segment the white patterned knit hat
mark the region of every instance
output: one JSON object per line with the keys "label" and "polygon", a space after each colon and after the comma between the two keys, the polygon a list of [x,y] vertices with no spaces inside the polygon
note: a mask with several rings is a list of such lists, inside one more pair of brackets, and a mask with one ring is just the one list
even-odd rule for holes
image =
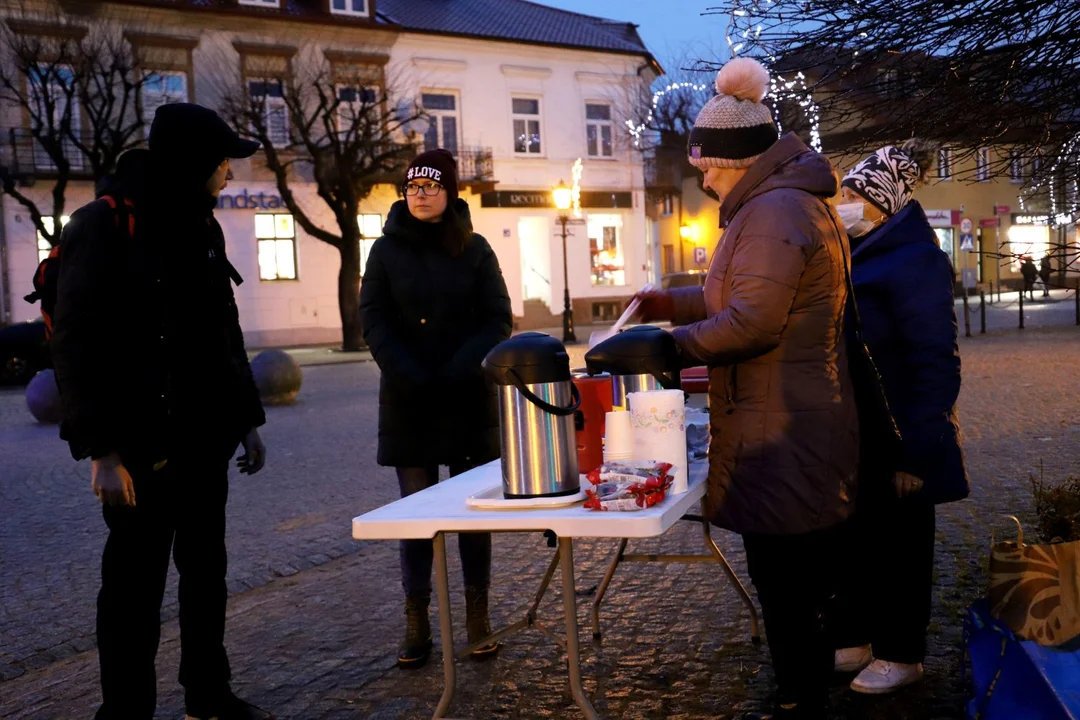
{"label": "white patterned knit hat", "polygon": [[729,168],[747,168],[779,138],[770,108],[761,103],[769,86],[769,72],[757,61],[750,58],[736,58],[724,65],[718,73],[716,81],[717,95],[710,99],[698,114],[690,134],[688,145],[689,163],[702,170],[710,167]]}
{"label": "white patterned knit hat", "polygon": [[907,154],[895,146],[886,146],[876,151],[856,165],[841,182],[841,187],[847,187],[889,216],[897,214],[912,198],[915,189],[919,183],[921,171],[917,163]]}

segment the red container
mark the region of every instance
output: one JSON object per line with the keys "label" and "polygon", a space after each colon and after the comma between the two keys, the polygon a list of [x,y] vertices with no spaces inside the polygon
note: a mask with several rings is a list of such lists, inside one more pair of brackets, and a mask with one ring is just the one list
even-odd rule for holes
{"label": "red container", "polygon": [[612,380],[609,374],[593,375],[574,375],[573,380],[582,398],[581,405],[575,415],[575,422],[579,469],[579,473],[587,473],[601,466],[603,461],[603,442],[606,413],[612,410]]}

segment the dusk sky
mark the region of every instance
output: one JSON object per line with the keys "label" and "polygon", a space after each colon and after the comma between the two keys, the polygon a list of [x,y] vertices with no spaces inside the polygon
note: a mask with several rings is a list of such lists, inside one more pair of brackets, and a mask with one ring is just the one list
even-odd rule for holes
{"label": "dusk sky", "polygon": [[682,58],[699,59],[717,59],[717,53],[727,53],[724,39],[727,17],[722,15],[700,15],[709,8],[721,4],[716,0],[668,0],[664,3],[653,0],[536,0],[541,4],[596,16],[635,23],[639,26],[638,30],[647,45],[668,72],[676,71]]}

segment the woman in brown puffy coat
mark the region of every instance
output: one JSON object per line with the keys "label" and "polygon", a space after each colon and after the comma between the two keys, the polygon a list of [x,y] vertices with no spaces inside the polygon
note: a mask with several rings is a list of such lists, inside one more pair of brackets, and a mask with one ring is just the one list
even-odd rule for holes
{"label": "woman in brown puffy coat", "polygon": [[644,320],[667,319],[681,326],[672,331],[687,366],[709,366],[711,434],[706,512],[715,524],[743,535],[748,567],[761,604],[779,692],[774,714],[747,717],[824,718],[834,655],[821,618],[830,589],[827,571],[835,530],[851,513],[857,464],[858,426],[843,335],[843,321],[847,295],[845,273],[846,239],[827,200],[836,193],[838,183],[828,160],[791,134],[779,138],[768,107],[761,103],[768,84],[768,72],[754,60],[741,58],[729,62],[717,76],[717,93],[699,113],[689,140],[690,162],[703,171],[705,185],[721,197],[720,225],[725,231],[711,263],[704,287],[641,294]]}

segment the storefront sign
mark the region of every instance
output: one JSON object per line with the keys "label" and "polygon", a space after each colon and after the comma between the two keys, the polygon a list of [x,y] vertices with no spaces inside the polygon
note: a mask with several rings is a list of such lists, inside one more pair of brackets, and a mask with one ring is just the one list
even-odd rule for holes
{"label": "storefront sign", "polygon": [[[550,192],[538,191],[522,191],[505,190],[488,192],[481,195],[481,208],[554,208],[553,200]],[[632,208],[633,204],[632,192],[622,192],[582,191],[580,197],[581,208],[610,209]]]}
{"label": "storefront sign", "polygon": [[996,215],[1009,215],[1011,211],[1010,206],[1006,205],[995,205],[995,211],[994,211]]}
{"label": "storefront sign", "polygon": [[223,194],[218,197],[217,209],[222,210],[236,209],[241,210],[263,210],[278,209],[284,207],[284,203],[279,195],[261,192],[257,193],[249,193],[246,188],[240,193],[227,195]]}
{"label": "storefront sign", "polygon": [[1011,221],[1013,225],[1025,225],[1046,226],[1050,225],[1059,226],[1063,226],[1076,223],[1078,218],[1075,213],[1064,213],[1053,216],[1048,214],[1022,213],[1013,213],[1011,216]]}
{"label": "storefront sign", "polygon": [[979,220],[979,228],[993,228],[1000,227],[1001,222],[1000,217],[995,217],[993,218],[983,218]]}
{"label": "storefront sign", "polygon": [[929,222],[932,227],[951,227],[953,224],[951,215],[952,211],[943,209],[933,210],[927,209],[925,213]]}

